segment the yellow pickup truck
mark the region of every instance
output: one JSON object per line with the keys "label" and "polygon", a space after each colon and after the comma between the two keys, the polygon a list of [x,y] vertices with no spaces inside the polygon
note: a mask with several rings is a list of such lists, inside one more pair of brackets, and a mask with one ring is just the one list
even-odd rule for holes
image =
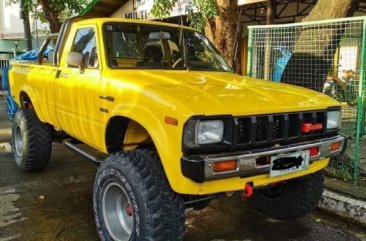
{"label": "yellow pickup truck", "polygon": [[[74,18],[65,21],[59,34],[49,36],[41,48],[38,63],[12,63],[10,78],[12,94],[20,108],[13,121],[12,144],[15,161],[24,171],[37,171],[45,168],[49,162],[54,136],[64,136],[67,147],[100,165],[95,179],[93,199],[96,224],[100,240],[181,240],[184,232],[185,208],[199,209],[206,207],[210,200],[216,197],[238,193],[254,208],[271,217],[284,220],[291,220],[308,213],[319,203],[323,190],[323,171],[331,157],[341,153],[345,146],[345,138],[338,133],[341,121],[341,112],[339,103],[323,94],[299,87],[235,75],[222,56],[202,33],[190,28],[164,23],[111,18],[86,20]],[[83,143],[105,154],[106,158],[102,161],[76,144]],[[43,59],[43,52],[47,45],[55,45],[52,59]]]}

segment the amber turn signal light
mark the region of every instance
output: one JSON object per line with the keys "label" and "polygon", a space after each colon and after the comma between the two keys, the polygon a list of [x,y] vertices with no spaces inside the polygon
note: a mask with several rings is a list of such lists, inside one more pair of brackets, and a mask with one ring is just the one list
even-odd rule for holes
{"label": "amber turn signal light", "polygon": [[164,117],[166,118],[164,119],[166,124],[177,126],[178,124],[178,120],[176,118],[170,117],[166,116],[168,117]]}
{"label": "amber turn signal light", "polygon": [[225,161],[215,162],[213,165],[213,171],[216,172],[223,172],[235,170],[237,169],[237,160],[227,160],[229,161]]}
{"label": "amber turn signal light", "polygon": [[331,144],[329,148],[331,151],[336,151],[340,149],[341,147],[341,142],[335,142]]}

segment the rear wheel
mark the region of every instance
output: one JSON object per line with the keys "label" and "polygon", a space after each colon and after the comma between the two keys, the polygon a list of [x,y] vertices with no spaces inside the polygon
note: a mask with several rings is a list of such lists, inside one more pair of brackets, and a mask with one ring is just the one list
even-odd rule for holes
{"label": "rear wheel", "polygon": [[291,180],[276,185],[272,185],[263,189],[258,190],[254,192],[252,197],[248,199],[249,204],[258,211],[270,217],[281,220],[292,220],[310,213],[320,202],[324,188],[323,182],[324,180],[323,172],[320,171],[301,178]]}
{"label": "rear wheel", "polygon": [[154,151],[142,150],[141,149],[128,152],[120,152],[112,155],[103,162],[99,168],[95,181],[93,198],[95,219],[98,232],[101,240],[112,241],[128,241],[163,240],[176,241],[181,240],[184,232],[184,205],[182,197],[171,190],[157,154]]}
{"label": "rear wheel", "polygon": [[38,171],[44,169],[48,164],[50,159],[52,148],[52,134],[50,126],[40,121],[33,110],[29,109],[22,109],[17,111],[13,121],[12,134],[12,146],[14,158],[17,165],[24,171]]}

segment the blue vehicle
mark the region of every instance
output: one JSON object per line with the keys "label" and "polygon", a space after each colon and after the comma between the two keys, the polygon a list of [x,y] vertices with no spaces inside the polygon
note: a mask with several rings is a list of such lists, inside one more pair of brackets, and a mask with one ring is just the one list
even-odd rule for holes
{"label": "blue vehicle", "polygon": [[290,59],[292,55],[292,53],[289,49],[285,48],[279,48],[280,53],[281,51],[282,56],[275,62],[274,69],[272,77],[272,80],[276,82],[280,82],[284,70]]}

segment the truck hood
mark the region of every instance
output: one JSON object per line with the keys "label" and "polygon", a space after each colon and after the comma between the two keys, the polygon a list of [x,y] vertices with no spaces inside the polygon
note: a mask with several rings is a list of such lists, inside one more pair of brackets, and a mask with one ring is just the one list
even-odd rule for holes
{"label": "truck hood", "polygon": [[177,102],[186,106],[195,114],[210,115],[215,115],[228,114],[236,116],[241,115],[253,114],[276,113],[324,109],[331,107],[341,105],[336,101],[321,93],[300,87],[269,81],[259,80],[230,73],[222,72],[192,71],[178,71],[146,70],[136,71],[130,75],[125,73],[120,76],[133,78],[136,83],[137,74],[140,81],[144,81],[138,84],[144,85],[144,91],[152,97],[162,102],[173,100],[168,106],[178,107]]}

